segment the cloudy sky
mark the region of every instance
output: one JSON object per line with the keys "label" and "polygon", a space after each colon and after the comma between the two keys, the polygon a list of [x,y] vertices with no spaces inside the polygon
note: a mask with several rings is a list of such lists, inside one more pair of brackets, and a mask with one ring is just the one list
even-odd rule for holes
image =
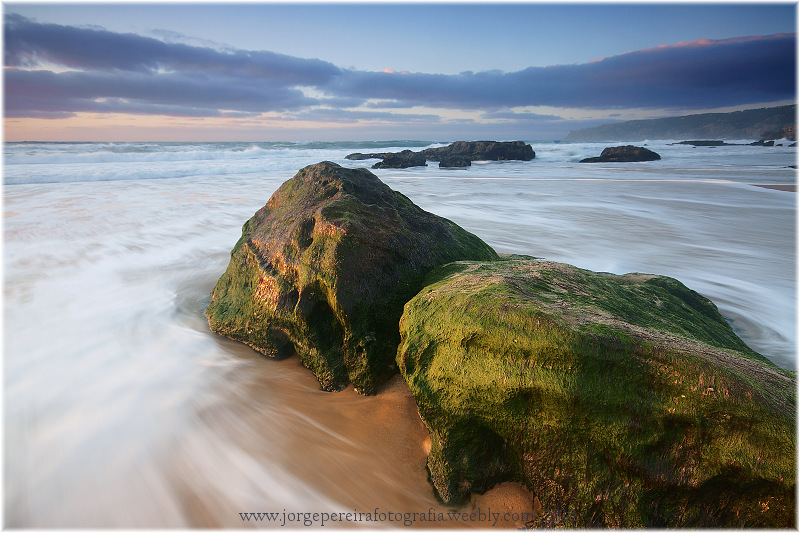
{"label": "cloudy sky", "polygon": [[471,139],[480,138],[542,140],[562,138],[572,129],[620,120],[779,105],[796,101],[796,5],[792,3],[635,4],[574,3],[444,4],[404,3],[183,4],[5,3],[4,8],[4,140],[278,140]]}

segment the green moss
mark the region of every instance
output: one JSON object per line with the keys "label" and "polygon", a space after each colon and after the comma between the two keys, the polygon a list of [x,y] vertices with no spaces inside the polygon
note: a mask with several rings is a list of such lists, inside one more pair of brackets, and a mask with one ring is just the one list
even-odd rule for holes
{"label": "green moss", "polygon": [[423,211],[404,196],[392,190],[366,169],[347,169],[325,161],[300,170],[295,177],[282,184],[265,205],[244,225],[242,236],[232,250],[231,263],[213,291],[207,314],[212,330],[248,344],[270,356],[291,351],[292,345],[305,365],[313,371],[325,389],[337,390],[352,382],[361,393],[373,394],[378,384],[395,371],[394,357],[400,338],[397,326],[404,305],[422,286],[423,278],[432,268],[458,259],[497,260],[497,254],[477,237],[445,219]]}
{"label": "green moss", "polygon": [[[795,471],[794,407],[784,401],[795,394],[797,384],[741,342],[711,303],[673,279],[644,275],[611,276],[547,262],[513,260],[489,263],[459,263],[443,266],[427,276],[428,285],[405,306],[397,360],[434,438],[428,464],[434,486],[445,501],[455,502],[502,479],[522,479],[538,496],[544,508],[574,510],[574,527],[711,526],[746,526],[793,527]],[[726,483],[732,484],[725,500],[714,499],[715,490]]]}

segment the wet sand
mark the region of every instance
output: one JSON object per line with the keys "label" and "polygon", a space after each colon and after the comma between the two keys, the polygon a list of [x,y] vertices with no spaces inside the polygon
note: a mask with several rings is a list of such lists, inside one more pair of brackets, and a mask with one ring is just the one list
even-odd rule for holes
{"label": "wet sand", "polygon": [[[446,506],[437,501],[427,477],[426,460],[430,445],[429,435],[418,414],[411,392],[401,376],[395,376],[382,386],[377,395],[368,397],[356,393],[352,387],[333,393],[322,391],[311,372],[303,367],[295,355],[283,361],[269,360],[238,343],[220,337],[219,342],[244,362],[243,366],[229,373],[222,388],[229,391],[241,384],[236,395],[218,401],[199,413],[200,433],[196,433],[171,469],[174,485],[190,527],[267,527],[267,524],[245,524],[238,513],[274,512],[298,515],[304,513],[353,513],[352,520],[326,526],[353,528],[407,527],[396,513],[411,519],[414,513],[426,515],[426,519],[416,518],[411,528],[461,528],[488,527],[486,523],[459,520],[431,521],[427,516],[446,516],[452,511],[470,512],[470,502],[459,508]],[[245,476],[253,476],[259,468],[270,469],[272,495],[257,486],[251,494],[220,494],[216,487],[235,486],[242,483],[221,483],[230,473],[231,468],[246,471]],[[190,462],[182,464],[180,457],[206,457],[210,466],[219,450],[237,450],[240,456],[226,458],[226,464],[205,472],[193,471]],[[286,476],[285,481],[314,490],[307,500],[287,503],[280,494],[281,474]],[[531,497],[522,503],[516,494],[514,509],[531,503]],[[366,514],[374,515],[378,510],[380,521],[368,520]],[[285,527],[307,527],[300,520]],[[495,496],[491,504],[493,508],[502,506]],[[514,527],[515,523],[505,521],[497,526]],[[239,463],[246,458],[250,465]]]}
{"label": "wet sand", "polygon": [[472,510],[481,515],[479,511],[484,511],[486,518],[478,522],[481,527],[508,528],[520,529],[525,527],[526,523],[540,514],[542,507],[538,499],[521,483],[505,482],[494,487],[482,495],[473,494],[471,498]]}

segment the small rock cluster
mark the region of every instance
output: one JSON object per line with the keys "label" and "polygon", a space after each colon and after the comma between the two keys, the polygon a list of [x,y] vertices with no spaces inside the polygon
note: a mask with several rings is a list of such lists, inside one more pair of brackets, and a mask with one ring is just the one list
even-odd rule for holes
{"label": "small rock cluster", "polygon": [[515,160],[528,161],[535,158],[535,153],[530,145],[520,141],[503,142],[493,141],[458,141],[444,147],[431,148],[416,152],[409,150],[404,150],[398,153],[355,153],[345,156],[349,160],[382,159],[373,165],[373,169],[390,168],[405,168],[417,166],[426,166],[428,160],[439,162],[439,167],[444,168],[448,167],[453,168],[470,166],[472,161],[492,161]]}

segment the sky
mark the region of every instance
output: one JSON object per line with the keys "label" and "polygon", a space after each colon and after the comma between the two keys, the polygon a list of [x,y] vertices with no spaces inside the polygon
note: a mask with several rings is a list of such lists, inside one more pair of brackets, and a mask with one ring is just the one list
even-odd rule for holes
{"label": "sky", "polygon": [[12,2],[3,4],[4,99],[4,141],[146,141],[467,139],[528,140],[561,139],[574,129],[623,120],[753,108],[796,103],[796,5],[792,3],[435,3],[135,3],[68,3]]}

